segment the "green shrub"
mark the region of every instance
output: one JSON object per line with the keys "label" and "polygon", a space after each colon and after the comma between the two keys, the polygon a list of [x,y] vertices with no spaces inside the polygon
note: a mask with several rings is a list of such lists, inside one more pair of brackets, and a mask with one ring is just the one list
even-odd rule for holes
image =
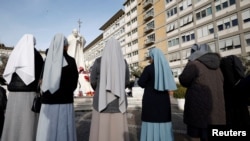
{"label": "green shrub", "polygon": [[183,85],[177,84],[177,90],[174,91],[173,97],[176,98],[185,98],[186,91],[186,87],[181,86]]}

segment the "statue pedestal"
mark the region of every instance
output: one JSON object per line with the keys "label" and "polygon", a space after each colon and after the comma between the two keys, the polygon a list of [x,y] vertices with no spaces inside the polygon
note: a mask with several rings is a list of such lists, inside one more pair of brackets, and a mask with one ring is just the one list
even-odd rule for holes
{"label": "statue pedestal", "polygon": [[78,80],[78,84],[77,88],[74,93],[74,97],[78,97],[89,96],[93,96],[94,92],[94,90],[93,90],[89,81],[90,77],[89,79],[89,73],[85,73],[87,72],[83,73],[80,73],[79,76]]}

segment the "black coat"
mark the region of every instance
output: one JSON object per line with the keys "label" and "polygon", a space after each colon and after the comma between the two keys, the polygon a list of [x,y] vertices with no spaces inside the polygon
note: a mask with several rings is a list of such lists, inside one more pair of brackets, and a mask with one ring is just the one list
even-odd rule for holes
{"label": "black coat", "polygon": [[245,78],[244,69],[245,71],[245,69],[241,61],[238,57],[234,55],[229,55],[231,56],[224,57],[221,59],[221,63],[220,66],[224,76],[224,92],[226,113],[227,123],[228,125],[239,126],[244,126],[249,125],[250,127],[250,117],[248,109],[248,101],[247,101],[250,96],[250,89],[249,91],[250,80],[249,76]]}
{"label": "black coat", "polygon": [[73,103],[74,90],[76,89],[78,81],[78,77],[79,77],[77,68],[76,64],[75,59],[71,57],[65,52],[64,51],[64,56],[68,64],[68,65],[62,68],[61,79],[59,89],[53,94],[52,94],[48,91],[44,92],[42,96],[42,103],[47,104],[60,104]]}
{"label": "black coat", "polygon": [[3,127],[4,122],[5,118],[5,111],[7,103],[7,99],[6,90],[2,87],[0,85],[0,138],[1,138]]}
{"label": "black coat", "polygon": [[155,79],[154,77],[155,75],[154,64],[150,64],[149,66],[145,67],[145,68],[138,81],[138,85],[143,88],[144,88],[144,92],[142,102],[142,109],[141,120],[147,122],[167,122],[171,121],[171,110],[170,97],[168,93],[168,91],[158,91],[154,89],[154,83]]}

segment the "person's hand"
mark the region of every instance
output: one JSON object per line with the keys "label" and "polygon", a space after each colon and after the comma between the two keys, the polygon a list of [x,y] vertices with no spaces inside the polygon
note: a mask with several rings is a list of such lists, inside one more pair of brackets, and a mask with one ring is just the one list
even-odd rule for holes
{"label": "person's hand", "polygon": [[77,41],[78,43],[82,43],[82,37],[80,35],[78,38],[77,36]]}
{"label": "person's hand", "polygon": [[168,91],[168,94],[172,96],[173,96],[174,92],[175,91]]}
{"label": "person's hand", "polygon": [[41,86],[42,84],[42,80],[41,78],[38,82],[38,85]]}

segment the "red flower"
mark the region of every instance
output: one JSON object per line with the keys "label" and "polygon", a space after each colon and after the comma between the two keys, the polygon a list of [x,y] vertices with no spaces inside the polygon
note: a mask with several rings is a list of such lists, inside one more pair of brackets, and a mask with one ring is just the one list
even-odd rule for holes
{"label": "red flower", "polygon": [[86,75],[84,76],[85,80],[89,82],[90,80],[89,76]]}
{"label": "red flower", "polygon": [[79,73],[84,72],[84,68],[83,67],[79,67]]}
{"label": "red flower", "polygon": [[94,94],[95,93],[90,91],[86,93],[88,97],[89,96],[93,96]]}

